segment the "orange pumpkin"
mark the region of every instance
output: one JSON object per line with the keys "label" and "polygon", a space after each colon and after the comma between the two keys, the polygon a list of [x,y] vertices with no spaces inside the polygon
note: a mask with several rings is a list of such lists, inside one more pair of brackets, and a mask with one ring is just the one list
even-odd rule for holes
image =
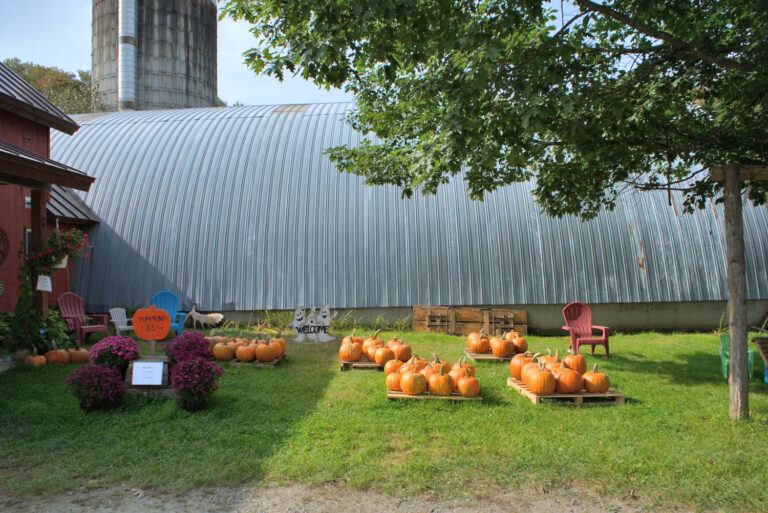
{"label": "orange pumpkin", "polygon": [[446,361],[440,360],[439,356],[435,352],[433,361],[428,364],[433,367],[437,370],[442,367],[443,372],[447,374],[451,369],[450,363]]}
{"label": "orange pumpkin", "polygon": [[454,392],[458,392],[458,382],[461,377],[467,374],[468,369],[453,367],[449,374],[453,378]]}
{"label": "orange pumpkin", "polygon": [[602,393],[608,391],[610,387],[610,383],[607,375],[598,371],[598,365],[595,363],[593,370],[589,372],[587,372],[582,376],[584,387],[588,392],[595,393]]}
{"label": "orange pumpkin", "polygon": [[379,330],[378,330],[362,342],[362,348],[364,353],[369,356],[369,360],[373,361],[373,356],[370,355],[375,355],[375,349],[373,352],[369,352],[370,347],[379,347],[384,346],[384,341],[378,337]]}
{"label": "orange pumpkin", "polygon": [[392,349],[395,355],[395,358],[402,362],[406,362],[411,358],[412,354],[412,350],[411,346],[402,342],[398,341],[398,343],[393,345]]}
{"label": "orange pumpkin", "polygon": [[69,349],[68,352],[71,363],[86,363],[90,361],[89,355],[87,350],[83,349]]}
{"label": "orange pumpkin", "polygon": [[581,374],[574,370],[560,367],[555,375],[556,381],[556,393],[576,393],[581,391],[583,387],[583,382]]}
{"label": "orange pumpkin", "polygon": [[548,362],[553,362],[557,359],[556,356],[553,356],[550,348],[547,348],[547,355],[543,356],[540,357],[541,362],[545,364],[550,363]]}
{"label": "orange pumpkin", "polygon": [[215,345],[221,342],[225,341],[225,338],[220,336],[208,336],[210,337],[206,337],[209,342],[209,349],[212,354],[215,346]]}
{"label": "orange pumpkin", "polygon": [[546,357],[542,358],[546,369],[550,371],[554,371],[554,370],[562,367],[562,363],[559,356],[559,349],[557,349],[554,358],[548,358],[545,360]]}
{"label": "orange pumpkin", "polygon": [[494,356],[501,358],[506,358],[514,354],[514,347],[512,343],[500,337],[495,337],[491,339],[490,344],[491,350]]}
{"label": "orange pumpkin", "polygon": [[467,340],[467,344],[470,350],[475,353],[487,353],[490,346],[488,337],[481,332],[474,332],[469,335]]}
{"label": "orange pumpkin", "polygon": [[519,336],[518,332],[514,331],[509,331],[504,333],[503,338],[508,341],[512,342],[513,340]]}
{"label": "orange pumpkin", "polygon": [[400,386],[403,393],[410,395],[422,395],[426,390],[427,386],[427,382],[425,378],[422,374],[411,372],[407,372],[402,374],[400,381]]}
{"label": "orange pumpkin", "polygon": [[339,355],[342,361],[352,361],[350,362],[358,361],[362,358],[363,352],[361,345],[352,339],[352,337],[345,337],[346,342],[342,342],[342,344],[339,350]]}
{"label": "orange pumpkin", "polygon": [[553,394],[556,388],[556,382],[552,373],[544,369],[542,364],[528,374],[528,378],[526,384],[531,392],[541,396],[545,396]]}
{"label": "orange pumpkin", "polygon": [[577,354],[572,353],[567,355],[563,359],[563,366],[576,371],[582,376],[586,371],[586,360],[583,355]]}
{"label": "orange pumpkin", "polygon": [[385,382],[386,388],[392,391],[401,391],[400,380],[401,382],[401,374],[398,372],[392,372],[386,376]]}
{"label": "orange pumpkin", "polygon": [[353,331],[352,334],[347,336],[342,339],[342,343],[348,343],[354,341],[362,345],[363,341],[364,340],[360,337],[356,336],[356,327]]}
{"label": "orange pumpkin", "polygon": [[394,336],[393,338],[386,342],[386,346],[393,350],[394,352],[395,347],[400,346],[401,342],[397,336]]}
{"label": "orange pumpkin", "polygon": [[281,349],[281,354],[285,354],[287,350],[287,343],[286,339],[281,337],[282,331],[278,331],[276,337],[272,339],[275,342],[279,343],[281,345],[282,351]]}
{"label": "orange pumpkin", "polygon": [[428,380],[428,388],[430,393],[434,395],[447,396],[453,392],[453,380],[450,375],[443,372],[444,368],[440,367],[439,371],[432,374]]}
{"label": "orange pumpkin", "polygon": [[512,340],[513,347],[516,353],[525,353],[528,349],[528,344],[526,339],[518,336]]}
{"label": "orange pumpkin", "polygon": [[374,361],[379,365],[383,366],[388,362],[395,359],[394,352],[389,348],[385,346],[377,347],[374,353]]}
{"label": "orange pumpkin", "polygon": [[395,359],[393,359],[386,362],[384,366],[384,371],[387,376],[392,373],[398,372],[403,365],[402,361]]}
{"label": "orange pumpkin", "polygon": [[282,356],[283,352],[283,348],[281,344],[277,342],[273,339],[268,340],[268,345],[273,348],[276,354],[276,358]]}
{"label": "orange pumpkin", "polygon": [[52,350],[45,353],[45,356],[49,364],[64,365],[70,363],[70,358],[69,354],[66,350],[56,349],[57,350]]}
{"label": "orange pumpkin", "polygon": [[457,369],[461,370],[462,369],[467,369],[471,376],[475,376],[475,369],[473,365],[466,363],[466,359],[464,355],[462,355],[457,362],[453,365],[452,370]]}
{"label": "orange pumpkin", "polygon": [[539,353],[536,353],[531,359],[531,361],[523,365],[521,371],[521,378],[520,378],[523,382],[527,384],[527,378],[528,374],[538,369],[539,365]]}
{"label": "orange pumpkin", "polygon": [[35,367],[41,367],[47,365],[47,358],[42,355],[28,355],[24,362],[26,366]]}
{"label": "orange pumpkin", "polygon": [[521,373],[523,366],[532,361],[532,357],[531,353],[528,352],[515,355],[510,362],[509,369],[512,376],[519,380],[521,379]]}
{"label": "orange pumpkin", "polygon": [[256,359],[262,362],[270,362],[275,360],[279,355],[276,348],[262,340],[259,340],[257,344],[255,349],[255,353]]}
{"label": "orange pumpkin", "polygon": [[237,347],[235,355],[238,360],[244,362],[252,362],[255,358],[255,348],[249,345],[242,345]]}
{"label": "orange pumpkin", "polygon": [[457,387],[460,394],[464,397],[476,397],[479,395],[480,389],[479,381],[475,377],[470,375],[467,369],[464,369],[465,375],[459,378],[458,387]]}
{"label": "orange pumpkin", "polygon": [[235,351],[234,347],[224,342],[220,342],[215,345],[213,353],[215,359],[221,361],[228,361],[234,359],[235,355]]}

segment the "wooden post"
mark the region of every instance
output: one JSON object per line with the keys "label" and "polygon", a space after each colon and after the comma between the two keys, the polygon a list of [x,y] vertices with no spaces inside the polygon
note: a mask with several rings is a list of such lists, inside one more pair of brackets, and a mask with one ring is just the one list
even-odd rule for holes
{"label": "wooden post", "polygon": [[[41,189],[31,189],[31,246],[30,251],[36,251],[43,247],[48,237],[48,232],[46,220],[46,216],[47,190]],[[35,307],[44,317],[48,317],[48,293],[35,290],[34,295]],[[36,275],[33,279],[33,288],[35,285]]]}
{"label": "wooden post", "polygon": [[746,286],[742,207],[739,165],[725,166],[724,190],[727,266],[727,278],[729,293],[730,361],[730,417],[734,419],[749,419],[749,407],[748,398],[749,390],[747,360],[747,327],[746,304]]}

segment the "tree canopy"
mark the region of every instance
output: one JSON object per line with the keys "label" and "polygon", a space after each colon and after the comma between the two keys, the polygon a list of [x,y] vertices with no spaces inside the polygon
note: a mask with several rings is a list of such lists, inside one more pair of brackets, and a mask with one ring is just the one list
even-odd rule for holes
{"label": "tree canopy", "polygon": [[9,67],[55,105],[67,114],[73,114],[93,112],[104,110],[98,91],[92,84],[90,71],[79,71],[75,74],[55,67],[48,67],[28,62],[23,62],[17,58],[8,58],[2,62]]}
{"label": "tree canopy", "polygon": [[[734,163],[768,163],[766,99],[768,88],[768,8],[760,2],[741,0],[671,0],[657,3],[643,0],[573,0],[567,4],[502,0],[265,0],[260,2],[229,0],[222,14],[250,22],[257,46],[246,53],[246,62],[253,70],[280,77],[293,72],[327,87],[344,87],[355,94],[358,107],[350,120],[359,131],[374,136],[357,148],[333,148],[328,152],[341,169],[363,176],[369,184],[397,184],[407,196],[418,190],[431,192],[456,174],[463,173],[472,197],[478,198],[499,186],[535,177],[537,201],[549,214],[595,216],[603,206],[611,207],[626,186],[683,190],[688,208],[700,205],[721,186],[708,180],[708,167]],[[765,202],[765,186],[755,182],[750,188],[751,200]]]}

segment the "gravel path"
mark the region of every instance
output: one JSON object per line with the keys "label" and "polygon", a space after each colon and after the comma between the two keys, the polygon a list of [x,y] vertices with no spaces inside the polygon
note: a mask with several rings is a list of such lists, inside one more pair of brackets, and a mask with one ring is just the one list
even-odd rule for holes
{"label": "gravel path", "polygon": [[[172,512],[249,513],[261,512],[280,513],[323,513],[356,512],[389,513],[393,511],[408,513],[448,512],[453,513],[490,512],[583,513],[639,513],[652,511],[637,504],[604,501],[578,493],[558,493],[556,497],[543,493],[522,498],[518,495],[505,495],[476,499],[439,500],[433,497],[424,496],[402,499],[373,492],[356,492],[327,485],[319,486],[294,485],[266,487],[248,485],[235,488],[201,489],[182,496],[154,491],[124,488],[115,488],[78,492],[67,492],[49,499],[19,501],[3,496],[0,501],[0,510],[9,513],[43,513],[85,512],[168,513]],[[575,496],[585,497],[577,500],[563,499]]]}

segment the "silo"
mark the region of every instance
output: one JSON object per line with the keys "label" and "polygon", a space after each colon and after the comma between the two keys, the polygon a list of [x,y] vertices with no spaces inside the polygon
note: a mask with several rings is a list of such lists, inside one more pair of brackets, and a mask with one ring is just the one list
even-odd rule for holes
{"label": "silo", "polygon": [[93,0],[92,65],[92,77],[102,94],[102,99],[108,110],[136,109],[141,110],[213,106],[217,96],[217,9],[215,0]]}

